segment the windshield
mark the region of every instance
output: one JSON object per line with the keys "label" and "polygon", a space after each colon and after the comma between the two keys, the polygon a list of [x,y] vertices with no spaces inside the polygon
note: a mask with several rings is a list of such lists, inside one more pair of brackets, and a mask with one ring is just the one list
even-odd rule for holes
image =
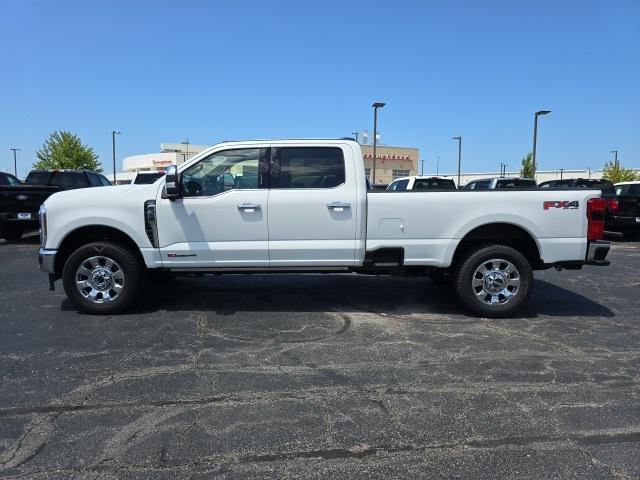
{"label": "windshield", "polygon": [[535,188],[538,186],[534,180],[524,179],[505,179],[503,180],[498,180],[496,187],[496,189],[503,189],[526,188]]}
{"label": "windshield", "polygon": [[413,186],[413,190],[434,189],[456,189],[455,184],[453,180],[449,179],[430,178],[428,179],[416,179]]}

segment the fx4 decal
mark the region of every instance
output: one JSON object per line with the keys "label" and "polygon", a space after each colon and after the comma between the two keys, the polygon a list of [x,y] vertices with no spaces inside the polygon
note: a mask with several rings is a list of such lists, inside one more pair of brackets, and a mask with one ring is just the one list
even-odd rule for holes
{"label": "fx4 decal", "polygon": [[543,209],[548,210],[552,208],[568,210],[569,209],[579,209],[579,201],[543,201]]}

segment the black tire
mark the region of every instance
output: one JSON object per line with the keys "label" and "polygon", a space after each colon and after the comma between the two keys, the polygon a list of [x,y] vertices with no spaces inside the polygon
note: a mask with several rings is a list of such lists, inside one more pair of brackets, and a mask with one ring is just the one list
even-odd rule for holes
{"label": "black tire", "polygon": [[19,240],[22,236],[24,232],[23,228],[16,226],[4,226],[0,235],[4,239],[9,242],[10,241],[15,241]]}
{"label": "black tire", "polygon": [[[463,257],[458,260],[454,272],[455,287],[459,298],[466,308],[475,314],[483,317],[496,318],[512,316],[526,305],[531,296],[534,278],[531,266],[526,257],[512,247],[495,244],[481,246],[476,249],[466,252]],[[511,267],[515,267],[515,271],[510,271]],[[491,300],[497,302],[490,305]],[[493,263],[489,260],[499,260]]]}
{"label": "black tire", "polygon": [[[137,301],[145,280],[145,267],[128,248],[117,243],[106,241],[98,241],[81,246],[71,254],[65,263],[62,275],[63,284],[65,292],[74,305],[81,311],[92,314],[114,314],[124,311]],[[91,271],[92,275],[102,273],[106,269],[113,274],[114,280],[118,275],[118,280],[111,281],[113,289],[103,291],[92,286],[87,287],[89,292],[82,293],[76,285],[76,279],[84,279],[82,273],[78,274],[80,266],[91,267],[90,259],[98,259],[98,264],[94,269],[84,268]],[[102,262],[104,258],[112,261],[115,266],[109,268],[106,261]],[[97,281],[104,281],[104,276],[97,275]],[[97,292],[96,299],[92,300],[89,295]],[[115,282],[120,282],[120,288],[116,287]],[[86,277],[88,281],[95,277]],[[103,269],[97,272],[99,268]]]}

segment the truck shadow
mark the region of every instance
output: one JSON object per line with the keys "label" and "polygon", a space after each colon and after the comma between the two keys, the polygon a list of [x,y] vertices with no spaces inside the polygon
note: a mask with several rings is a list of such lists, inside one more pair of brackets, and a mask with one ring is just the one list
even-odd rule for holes
{"label": "truck shadow", "polygon": [[[191,312],[196,311],[213,312],[219,315],[232,315],[238,312],[296,312],[302,314],[306,312],[366,312],[384,315],[460,315],[472,318],[461,306],[451,286],[437,284],[425,278],[371,277],[355,275],[272,275],[223,275],[194,278],[179,278],[156,285],[134,311],[128,312],[134,314],[148,314],[161,311],[178,312]],[[612,317],[616,314],[606,306],[581,294],[540,279],[536,279],[534,293],[528,306],[519,314],[517,318],[535,318],[540,316],[563,317]]]}

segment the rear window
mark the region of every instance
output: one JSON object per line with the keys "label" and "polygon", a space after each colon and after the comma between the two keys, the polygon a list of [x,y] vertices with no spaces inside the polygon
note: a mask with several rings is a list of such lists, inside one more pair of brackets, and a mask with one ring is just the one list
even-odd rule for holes
{"label": "rear window", "polygon": [[67,188],[81,188],[87,186],[85,178],[83,174],[79,172],[53,172],[55,173],[51,181],[51,185],[56,186]]}
{"label": "rear window", "polygon": [[498,180],[497,182],[496,189],[504,189],[527,188],[535,188],[538,186],[534,180],[522,179],[506,179],[504,180]]}
{"label": "rear window", "polygon": [[400,180],[397,180],[391,183],[387,188],[387,190],[392,191],[399,191],[406,190],[409,182],[409,179],[404,179]]}
{"label": "rear window", "polygon": [[455,189],[455,183],[450,179],[445,179],[433,178],[431,179],[416,179],[413,186],[413,190],[436,189]]}
{"label": "rear window", "polygon": [[615,188],[612,182],[605,180],[598,180],[580,179],[576,181],[575,186],[578,188],[595,189],[599,189],[604,193],[611,194],[615,194]]}
{"label": "rear window", "polygon": [[26,185],[48,185],[53,172],[37,171],[31,171],[28,175],[25,181]]}
{"label": "rear window", "polygon": [[477,181],[469,183],[465,188],[466,189],[478,190],[481,189],[490,189],[491,184],[491,180],[485,180],[481,181]]}

